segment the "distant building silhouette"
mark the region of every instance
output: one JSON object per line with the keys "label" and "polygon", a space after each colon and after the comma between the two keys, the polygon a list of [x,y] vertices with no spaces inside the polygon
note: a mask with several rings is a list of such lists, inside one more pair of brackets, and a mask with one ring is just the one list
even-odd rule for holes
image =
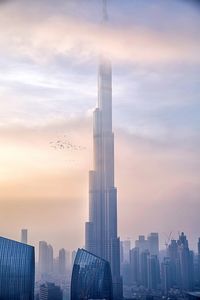
{"label": "distant building silhouette", "polygon": [[140,268],[139,270],[140,272],[140,277],[139,275],[140,280],[141,281],[139,281],[141,285],[145,288],[148,288],[148,262],[150,254],[148,250],[146,250],[140,253],[140,266],[139,264]]}
{"label": "distant building silhouette", "polygon": [[166,257],[165,257],[161,265],[161,269],[162,285],[162,289],[164,293],[164,294],[168,294],[168,292],[170,289],[172,285],[171,282],[171,276],[170,259]]}
{"label": "distant building silhouette", "polygon": [[160,280],[160,269],[158,257],[157,255],[149,255],[147,260],[148,274],[148,289],[151,290],[157,290],[159,288]]}
{"label": "distant building silhouette", "polygon": [[198,275],[197,274],[198,277],[198,284],[200,288],[200,239],[199,237],[198,244],[198,259],[197,257],[198,261],[197,273]]}
{"label": "distant building silhouette", "polygon": [[135,242],[135,248],[130,250],[130,263],[131,283],[132,285],[141,286],[146,289],[153,290],[158,288],[160,284],[160,275],[159,252],[159,238],[158,233],[150,233],[146,240],[144,235],[140,235],[138,239]]}
{"label": "distant building silhouette", "polygon": [[159,238],[158,233],[150,233],[148,236],[147,241],[148,249],[151,255],[156,255],[158,258],[159,254]]}
{"label": "distant building silhouette", "polygon": [[23,299],[28,300],[34,300],[34,288],[35,268],[35,264],[34,247],[1,237],[0,238],[0,300],[19,300]]}
{"label": "distant building silhouette", "polygon": [[193,251],[190,251],[187,239],[183,232],[180,235],[178,240],[172,240],[168,247],[167,252],[167,257],[164,261],[162,267],[162,283],[165,292],[171,288],[178,288],[183,291],[192,291],[194,288],[194,255]]}
{"label": "distant building silhouette", "polygon": [[130,274],[131,284],[133,284],[138,285],[140,281],[140,252],[138,247],[134,247],[136,248],[131,249],[130,254]]}
{"label": "distant building silhouette", "polygon": [[44,241],[40,241],[39,244],[39,263],[38,261],[39,269],[39,273],[41,278],[45,280],[49,277],[47,276],[50,275],[53,271],[53,262],[54,264],[53,255],[53,248],[52,246],[47,244],[48,243]]}
{"label": "distant building silhouette", "polygon": [[55,285],[54,283],[50,283],[49,282],[42,284],[40,287],[39,296],[39,300],[61,300],[63,299],[63,295],[62,291],[60,287]]}
{"label": "distant building silhouette", "polygon": [[66,273],[66,253],[65,249],[60,249],[62,250],[59,250],[58,266],[59,274],[61,275],[65,275]]}
{"label": "distant building silhouette", "polygon": [[139,248],[140,253],[141,253],[148,249],[148,241],[146,240],[144,235],[140,235],[138,239],[138,240],[135,241],[135,247]]}
{"label": "distant building silhouette", "polygon": [[181,289],[184,290],[188,291],[189,290],[193,290],[194,286],[194,257],[193,252],[189,250],[188,242],[186,236],[182,232],[177,242],[178,244],[178,284]]}
{"label": "distant building silhouette", "polygon": [[72,266],[73,266],[77,252],[75,250],[73,251],[72,252],[71,256],[71,260]]}
{"label": "distant building silhouette", "polygon": [[123,281],[125,285],[130,285],[131,283],[131,273],[130,256],[131,242],[130,240],[127,240],[120,242],[120,248],[122,252],[120,255],[121,270],[121,274],[123,278]]}
{"label": "distant building silhouette", "polygon": [[180,277],[179,273],[178,264],[178,244],[176,240],[171,240],[171,242],[168,247],[167,252],[167,257],[169,257],[170,261],[170,287],[178,287],[178,282]]}
{"label": "distant building silhouette", "polygon": [[123,263],[130,263],[130,255],[131,245],[131,241],[129,240],[124,240],[126,241],[122,241],[123,253]]}
{"label": "distant building silhouette", "polygon": [[76,256],[74,263],[71,282],[71,300],[94,299],[98,299],[111,300],[113,299],[112,282],[112,278],[110,266],[109,262],[88,252],[87,250],[79,249]]}
{"label": "distant building silhouette", "polygon": [[22,229],[21,232],[21,243],[27,244],[28,242],[28,230],[26,229]]}

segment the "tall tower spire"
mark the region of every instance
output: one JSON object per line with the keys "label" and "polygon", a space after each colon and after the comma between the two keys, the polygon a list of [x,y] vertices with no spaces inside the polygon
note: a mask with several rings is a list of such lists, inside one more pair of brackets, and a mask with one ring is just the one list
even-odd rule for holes
{"label": "tall tower spire", "polygon": [[102,0],[103,2],[103,22],[104,22],[108,21],[108,17],[107,4],[107,0]]}
{"label": "tall tower spire", "polygon": [[[111,62],[104,56],[100,58],[98,77],[98,102],[97,107],[94,112],[93,133],[94,165],[93,170],[89,172],[89,222],[86,223],[85,240],[85,246],[88,251],[100,257],[109,261],[111,267],[113,286],[113,300],[119,300],[123,299],[122,284],[122,280],[120,274],[120,242],[117,231],[117,191],[114,180],[114,134],[112,130],[112,69]],[[103,8],[103,25],[108,21],[107,4],[107,0],[102,0]]]}

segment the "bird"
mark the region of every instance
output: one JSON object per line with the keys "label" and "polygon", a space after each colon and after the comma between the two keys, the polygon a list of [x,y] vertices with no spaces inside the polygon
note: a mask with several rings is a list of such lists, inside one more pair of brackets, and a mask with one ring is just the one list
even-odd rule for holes
{"label": "bird", "polygon": [[65,134],[61,140],[61,138],[54,141],[51,141],[49,142],[50,146],[56,150],[65,150],[65,149],[69,151],[81,151],[86,150],[86,147],[79,145],[74,144],[70,141],[66,139],[67,137]]}

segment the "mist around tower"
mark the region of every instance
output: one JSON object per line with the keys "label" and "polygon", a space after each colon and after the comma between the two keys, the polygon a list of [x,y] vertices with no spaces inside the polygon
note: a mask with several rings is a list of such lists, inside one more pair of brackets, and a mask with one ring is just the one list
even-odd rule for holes
{"label": "mist around tower", "polygon": [[194,300],[200,298],[200,281],[199,180],[200,176],[199,159],[199,99],[200,91],[199,82],[200,62],[199,57],[200,41],[198,29],[200,25],[198,1],[178,0],[161,1],[75,0],[41,1],[0,1],[0,208],[0,300],[65,300],[102,299],[106,300],[139,299]]}

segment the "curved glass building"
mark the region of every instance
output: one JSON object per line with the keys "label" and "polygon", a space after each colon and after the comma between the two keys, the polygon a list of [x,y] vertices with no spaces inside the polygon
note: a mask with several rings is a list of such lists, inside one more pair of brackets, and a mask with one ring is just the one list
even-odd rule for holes
{"label": "curved glass building", "polygon": [[34,300],[34,288],[35,270],[35,266],[34,247],[11,240],[1,237],[0,238],[0,300]]}
{"label": "curved glass building", "polygon": [[71,300],[92,299],[100,299],[111,300],[113,299],[112,282],[112,278],[110,266],[109,262],[94,255],[87,251],[83,249],[78,249],[78,251],[74,263],[71,282]]}

